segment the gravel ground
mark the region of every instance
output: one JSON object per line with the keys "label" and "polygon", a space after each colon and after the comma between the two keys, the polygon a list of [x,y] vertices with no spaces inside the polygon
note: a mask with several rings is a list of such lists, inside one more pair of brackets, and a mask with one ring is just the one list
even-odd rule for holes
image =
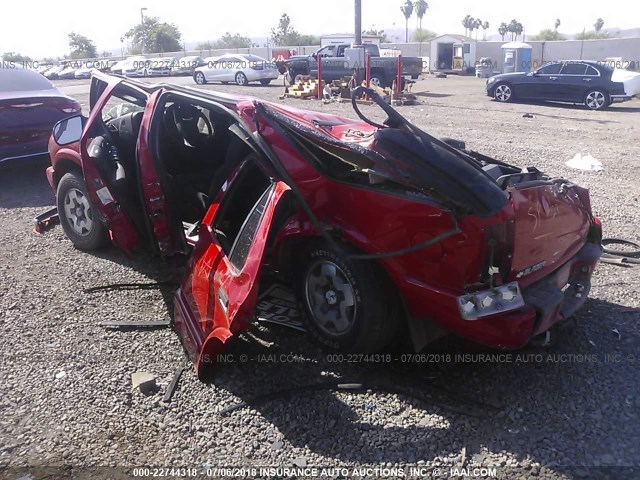
{"label": "gravel ground", "polygon": [[[47,160],[0,166],[0,357],[0,478],[60,478],[64,476],[126,479],[131,473],[123,467],[150,466],[183,468],[273,466],[349,467],[389,468],[383,472],[359,470],[361,478],[384,475],[395,479],[399,467],[406,477],[488,476],[490,472],[473,469],[494,467],[499,478],[640,478],[640,405],[638,367],[640,360],[640,280],[637,269],[600,265],[594,274],[592,291],[573,328],[558,332],[551,347],[531,347],[499,360],[480,357],[487,352],[454,339],[445,339],[423,363],[397,365],[331,362],[300,333],[279,327],[257,326],[230,349],[236,362],[222,365],[209,383],[200,382],[189,365],[170,404],[161,401],[166,386],[184,358],[179,340],[172,330],[108,331],[96,324],[102,320],[161,320],[170,318],[172,288],[84,293],[86,287],[123,282],[143,282],[180,278],[180,268],[149,258],[131,259],[114,249],[90,255],[74,249],[59,226],[41,236],[31,233],[33,217],[55,203],[43,173]],[[424,104],[400,109],[404,115],[435,135],[464,139],[469,147],[522,166],[533,165],[551,175],[567,177],[590,189],[594,213],[602,220],[606,236],[622,236],[639,242],[640,101],[632,101],[598,113],[571,106],[498,104],[483,96],[482,79],[450,77],[417,82],[414,89]],[[358,393],[302,390],[221,416],[221,409],[263,393],[338,378],[366,382],[370,389]],[[605,165],[601,173],[574,171],[564,164],[577,153],[590,153]],[[205,87],[245,93],[276,101],[283,87],[217,86]],[[350,106],[289,99],[283,103],[354,117]],[[132,388],[131,373],[145,371],[157,377],[158,390],[144,394]],[[59,82],[67,92],[87,104],[88,82]],[[302,354],[299,362],[266,361],[290,351]],[[461,351],[473,355],[456,362]],[[240,354],[254,359],[239,363]]]}

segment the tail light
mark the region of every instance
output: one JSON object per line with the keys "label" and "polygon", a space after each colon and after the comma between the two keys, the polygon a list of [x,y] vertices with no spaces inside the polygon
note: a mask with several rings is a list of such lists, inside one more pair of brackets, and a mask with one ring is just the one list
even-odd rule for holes
{"label": "tail light", "polygon": [[475,320],[487,316],[517,309],[524,306],[524,300],[517,282],[513,282],[489,290],[485,290],[472,293],[458,297],[458,304],[461,315],[466,320]]}
{"label": "tail light", "polygon": [[82,109],[80,104],[74,101],[75,102],[70,102],[62,103],[59,107],[64,113],[68,113],[68,114],[81,112]]}
{"label": "tail light", "polygon": [[587,241],[593,243],[597,244],[601,244],[602,240],[602,225],[600,220],[598,217],[592,216],[592,222],[587,235]]}

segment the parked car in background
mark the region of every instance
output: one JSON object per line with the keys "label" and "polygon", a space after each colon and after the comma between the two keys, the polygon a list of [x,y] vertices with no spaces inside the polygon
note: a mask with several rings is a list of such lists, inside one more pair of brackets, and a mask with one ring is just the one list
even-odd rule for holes
{"label": "parked car in background", "polygon": [[58,79],[58,74],[64,70],[66,66],[62,65],[56,65],[45,71],[44,75],[47,79],[52,80]]}
{"label": "parked car in background", "polygon": [[142,77],[146,76],[148,60],[143,56],[133,56],[126,59],[122,65],[122,75],[129,77]]}
{"label": "parked car in background", "polygon": [[51,63],[42,63],[44,64],[40,64],[35,70],[37,72],[43,75],[49,70],[55,66]]}
{"label": "parked car in background", "polygon": [[193,76],[195,69],[205,65],[204,59],[199,56],[186,56],[176,60],[173,64],[171,68],[171,75],[176,76]]}
{"label": "parked car in background", "polygon": [[67,66],[62,70],[58,72],[57,77],[59,79],[66,79],[66,80],[75,78],[75,72],[80,68],[79,65],[75,64],[67,64]]}
{"label": "parked car in background", "polygon": [[[446,331],[495,348],[516,349],[573,315],[586,301],[595,267],[602,252],[600,221],[592,215],[588,191],[568,180],[551,178],[533,167],[521,168],[466,149],[463,142],[437,139],[412,124],[371,89],[356,88],[351,101],[361,121],[287,106],[245,96],[222,94],[202,89],[143,82],[98,74],[92,78],[90,118],[85,125],[79,115],[55,126],[50,143],[51,165],[47,170],[65,233],[78,248],[92,250],[110,241],[129,252],[146,249],[161,255],[190,254],[183,281],[175,296],[174,326],[199,373],[204,373],[233,337],[247,328],[255,313],[262,278],[290,286],[296,293],[308,334],[329,351],[376,352],[397,339],[420,349]],[[379,124],[360,111],[355,97],[367,94],[388,117]]]}
{"label": "parked car in background", "polygon": [[486,83],[486,95],[500,102],[508,102],[516,100],[537,101],[553,101],[584,104],[590,110],[598,110],[608,107],[615,101],[625,101],[640,93],[640,74],[614,68],[602,62],[575,60],[569,61],[550,62],[530,73],[519,72],[496,75],[489,78]]}
{"label": "parked car in background", "polygon": [[194,80],[197,84],[202,85],[208,82],[221,82],[223,83],[234,82],[239,85],[244,86],[251,82],[259,82],[263,85],[267,85],[273,80],[278,78],[279,72],[276,66],[271,62],[259,56],[248,54],[226,54],[218,57],[210,57],[206,65],[196,68],[194,74]]}
{"label": "parked car in background", "polygon": [[77,101],[63,94],[48,80],[44,76],[34,71],[17,66],[10,68],[0,68],[0,162],[20,158],[48,154],[47,145],[53,125],[60,120],[78,114],[81,110],[81,106]]}
{"label": "parked car in background", "polygon": [[158,58],[152,58],[147,60],[146,67],[146,76],[169,76],[171,73],[171,68],[175,61],[175,59],[171,57],[160,57]]}
{"label": "parked car in background", "polygon": [[91,77],[91,73],[93,69],[93,63],[88,62],[81,67],[75,71],[74,75],[76,79],[87,79]]}
{"label": "parked car in background", "polygon": [[123,67],[126,64],[126,60],[119,60],[121,61],[117,61],[109,67],[109,72],[113,74],[122,75]]}

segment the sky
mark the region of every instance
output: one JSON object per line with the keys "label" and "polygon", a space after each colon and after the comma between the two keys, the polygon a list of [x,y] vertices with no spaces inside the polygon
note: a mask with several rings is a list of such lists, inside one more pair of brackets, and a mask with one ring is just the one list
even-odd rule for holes
{"label": "sky", "polygon": [[[283,12],[291,17],[292,24],[301,34],[322,34],[352,32],[354,23],[353,2],[349,0],[265,0],[180,2],[163,0],[72,0],[61,2],[39,0],[21,1],[4,1],[0,6],[0,53],[12,51],[37,59],[50,56],[57,57],[69,52],[67,35],[72,31],[90,38],[99,51],[112,50],[114,54],[119,54],[120,38],[140,20],[140,7],[146,7],[145,15],[154,16],[165,22],[174,23],[180,30],[186,43],[217,39],[227,31],[251,37],[267,37]],[[562,21],[559,31],[569,34],[591,29],[597,18],[603,17],[606,28],[626,29],[640,27],[640,4],[639,0],[578,1],[538,0],[527,2],[520,1],[488,0],[481,2],[469,0],[427,0],[430,7],[423,20],[423,27],[438,33],[465,33],[460,21],[467,13],[490,23],[487,35],[496,34],[500,23],[514,18],[524,24],[526,35],[532,35],[544,28],[553,28],[556,17]],[[362,0],[362,25],[364,29],[404,29],[404,17],[400,10],[403,0]],[[410,28],[416,28],[415,14],[409,24]]]}

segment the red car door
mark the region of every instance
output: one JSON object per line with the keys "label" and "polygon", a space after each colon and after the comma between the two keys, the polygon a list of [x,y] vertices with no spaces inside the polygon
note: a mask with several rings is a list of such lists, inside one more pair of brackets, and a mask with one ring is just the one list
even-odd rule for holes
{"label": "red car door", "polygon": [[85,182],[92,202],[106,221],[113,243],[129,254],[133,248],[138,247],[140,240],[139,235],[130,218],[122,208],[115,193],[107,186],[107,182],[96,166],[88,151],[88,147],[99,129],[96,124],[101,121],[102,110],[114,90],[121,82],[120,78],[101,75],[96,75],[92,80],[90,97],[91,111],[80,140],[80,154]]}
{"label": "red car door", "polygon": [[[222,192],[220,203],[214,203],[209,209],[200,227],[199,238],[190,261],[182,286],[177,292],[175,298],[175,325],[185,348],[194,362],[199,375],[216,362],[218,354],[222,352],[231,337],[246,328],[255,311],[261,268],[267,247],[267,242],[276,211],[290,190],[283,182],[273,182],[254,166],[246,167],[245,163],[235,174],[235,179]],[[262,174],[267,181],[256,184],[248,178]],[[242,170],[247,168],[254,169],[248,174]]]}

